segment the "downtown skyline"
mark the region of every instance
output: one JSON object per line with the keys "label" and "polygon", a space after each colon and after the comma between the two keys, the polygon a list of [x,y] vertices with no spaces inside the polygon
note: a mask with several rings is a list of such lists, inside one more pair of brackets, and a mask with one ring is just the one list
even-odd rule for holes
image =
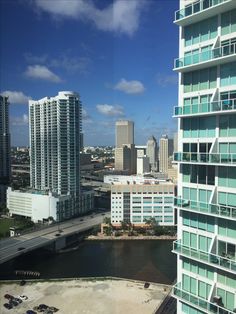
{"label": "downtown skyline", "polygon": [[172,119],[173,107],[177,102],[177,74],[172,72],[173,60],[178,54],[178,31],[173,24],[173,13],[178,7],[178,0],[161,1],[141,0],[117,1],[71,1],[68,7],[68,1],[53,2],[40,0],[30,1],[5,1],[1,1],[1,38],[4,45],[1,45],[1,69],[0,92],[10,96],[10,119],[11,141],[13,146],[19,146],[28,145],[28,99],[40,99],[46,95],[52,96],[60,90],[72,90],[80,93],[83,107],[83,131],[85,135],[84,145],[115,145],[115,121],[122,119],[129,119],[135,122],[135,143],[144,144],[152,134],[158,138],[164,133],[172,136],[177,127],[176,120]]}

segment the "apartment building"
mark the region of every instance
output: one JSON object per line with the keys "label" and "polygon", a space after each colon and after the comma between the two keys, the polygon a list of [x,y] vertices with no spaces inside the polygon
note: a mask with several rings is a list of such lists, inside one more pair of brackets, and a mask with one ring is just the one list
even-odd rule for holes
{"label": "apartment building", "polygon": [[177,254],[177,282],[173,289],[173,294],[177,299],[177,313],[196,314],[215,313],[232,314],[236,312],[236,165],[236,0],[210,0],[184,1],[180,0],[180,8],[175,15],[175,23],[180,27],[179,38],[179,58],[175,60],[174,71],[179,72],[179,93],[178,106],[174,108],[174,116],[178,118],[178,152],[174,153],[174,158],[178,163],[178,196],[175,202],[178,212],[178,240],[174,243],[173,252]]}

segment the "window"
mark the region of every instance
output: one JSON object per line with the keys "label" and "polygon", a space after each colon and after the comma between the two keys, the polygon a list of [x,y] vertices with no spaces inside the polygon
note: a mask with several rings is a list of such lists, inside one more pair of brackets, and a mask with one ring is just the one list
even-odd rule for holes
{"label": "window", "polygon": [[222,14],[221,17],[221,34],[224,35],[229,34],[236,31],[236,10],[233,10]]}
{"label": "window", "polygon": [[213,68],[209,68],[195,71],[186,73],[183,74],[184,93],[210,89],[216,87],[217,69],[216,67],[211,67]]}
{"label": "window", "polygon": [[205,20],[185,27],[184,32],[185,46],[188,46],[211,39],[215,38],[217,35],[217,15],[213,17]]}
{"label": "window", "polygon": [[184,118],[183,121],[183,126],[182,124],[183,132],[183,137],[186,138],[196,138],[203,137],[201,138],[211,137],[215,137],[216,119],[213,115],[212,117],[204,117]]}
{"label": "window", "polygon": [[213,166],[198,165],[194,165],[182,164],[180,170],[182,172],[183,176],[183,182],[197,183],[200,184],[214,185],[215,183],[215,167]]}
{"label": "window", "polygon": [[220,68],[221,76],[221,86],[227,86],[231,85],[236,84],[236,62],[231,62],[233,63],[228,63],[223,65],[222,64]]}

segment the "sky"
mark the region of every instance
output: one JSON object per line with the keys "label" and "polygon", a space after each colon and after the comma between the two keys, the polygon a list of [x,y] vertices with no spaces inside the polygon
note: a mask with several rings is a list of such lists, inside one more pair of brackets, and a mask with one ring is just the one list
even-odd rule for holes
{"label": "sky", "polygon": [[144,145],[152,134],[158,140],[162,134],[168,134],[171,138],[177,129],[177,120],[172,118],[173,107],[177,105],[177,84],[178,76],[173,71],[174,58],[178,57],[178,27],[173,24],[174,13],[178,8],[178,0],[0,0],[0,7],[0,90],[1,94],[9,96],[10,106],[10,129],[12,146],[25,146],[29,144],[28,119],[28,99],[38,100],[46,96],[56,96],[59,91],[68,90],[77,91],[80,95],[83,107],[83,122],[84,146],[115,145],[115,122],[121,119],[134,121],[135,127],[135,144]]}

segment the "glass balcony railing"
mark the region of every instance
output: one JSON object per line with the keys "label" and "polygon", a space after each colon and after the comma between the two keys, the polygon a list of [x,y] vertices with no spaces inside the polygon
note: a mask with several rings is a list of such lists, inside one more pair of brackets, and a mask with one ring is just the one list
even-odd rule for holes
{"label": "glass balcony railing", "polygon": [[205,51],[194,53],[194,52],[190,55],[186,56],[182,58],[175,59],[174,69],[175,68],[176,69],[196,64],[203,62],[214,60],[214,59],[223,57],[236,54],[236,45],[235,43],[224,46],[218,47],[219,48],[210,49]]}
{"label": "glass balcony railing", "polygon": [[180,240],[177,240],[173,242],[173,252],[178,253],[185,256],[201,261],[205,263],[209,263],[215,267],[219,266],[228,270],[232,271],[236,271],[236,263],[235,259],[231,259],[211,253],[206,252],[189,247],[182,244]]}
{"label": "glass balcony railing", "polygon": [[174,203],[175,206],[185,209],[185,208],[191,210],[196,211],[200,213],[211,214],[220,217],[225,218],[236,219],[236,207],[229,206],[223,205],[212,204],[201,202],[191,200],[187,200],[182,198],[175,198]]}
{"label": "glass balcony railing", "polygon": [[236,110],[236,99],[226,99],[228,100],[214,101],[215,102],[200,103],[182,106],[175,106],[174,109],[174,114],[175,116],[182,115],[188,115],[201,114],[215,112],[232,110]]}
{"label": "glass balcony railing", "polygon": [[208,301],[184,290],[181,283],[177,283],[173,288],[172,290],[172,294],[178,298],[189,303],[198,308],[202,309],[208,313],[221,314],[232,314],[236,313],[225,308],[214,303]]}
{"label": "glass balcony railing", "polygon": [[205,163],[230,164],[236,164],[236,154],[231,154],[233,153],[228,154],[220,153],[205,153],[185,152],[175,152],[174,155],[174,161],[181,162]]}
{"label": "glass balcony railing", "polygon": [[210,8],[216,5],[217,5],[230,0],[200,0],[186,6],[182,9],[175,12],[175,21],[177,21],[183,18],[190,16],[194,14]]}

